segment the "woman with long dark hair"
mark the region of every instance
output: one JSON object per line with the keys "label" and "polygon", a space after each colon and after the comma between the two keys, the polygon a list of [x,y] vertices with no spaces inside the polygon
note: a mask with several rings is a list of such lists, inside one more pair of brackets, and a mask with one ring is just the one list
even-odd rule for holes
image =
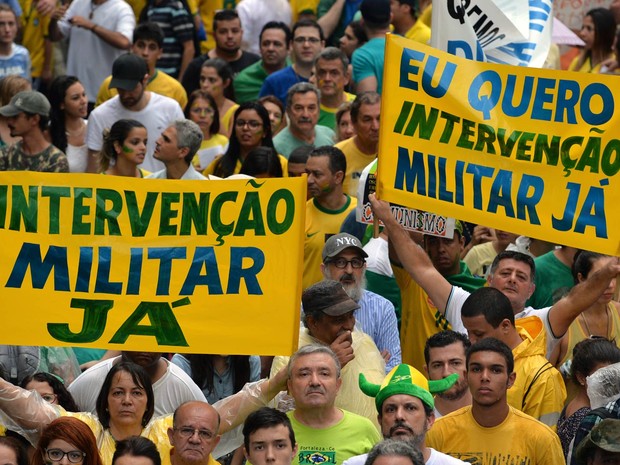
{"label": "woman with long dark hair", "polygon": [[49,133],[52,144],[66,154],[69,164],[70,172],[86,172],[88,164],[88,149],[86,143],[86,119],[88,107],[88,100],[84,88],[76,76],[58,76],[51,82],[48,94],[51,107]]}
{"label": "woman with long dark hair", "polygon": [[220,128],[219,132],[227,137],[230,136],[232,129],[231,123],[233,114],[238,106],[234,101],[234,92],[232,84],[233,76],[232,70],[226,61],[220,58],[213,58],[205,61],[202,66],[200,74],[200,89],[210,94],[214,99],[218,107],[220,118]]}
{"label": "woman with long dark hair", "polygon": [[612,13],[606,8],[595,8],[588,11],[585,15],[579,35],[585,44],[580,53],[570,64],[569,69],[571,71],[594,73],[600,72],[602,63],[613,56],[612,48],[616,30],[616,24]]}

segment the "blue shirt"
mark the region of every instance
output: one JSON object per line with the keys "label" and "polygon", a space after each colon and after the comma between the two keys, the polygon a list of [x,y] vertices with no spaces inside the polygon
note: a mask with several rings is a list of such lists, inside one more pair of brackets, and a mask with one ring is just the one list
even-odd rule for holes
{"label": "blue shirt", "polygon": [[275,95],[286,107],[287,93],[290,87],[299,82],[307,82],[309,80],[295,73],[292,66],[289,66],[273,73],[266,78],[262,86],[258,98],[269,95]]}

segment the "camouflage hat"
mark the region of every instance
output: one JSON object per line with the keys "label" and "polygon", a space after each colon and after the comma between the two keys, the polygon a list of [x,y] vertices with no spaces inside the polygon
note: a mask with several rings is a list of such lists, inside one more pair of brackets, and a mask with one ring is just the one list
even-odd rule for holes
{"label": "camouflage hat", "polygon": [[577,459],[585,463],[592,450],[596,448],[602,449],[608,452],[620,453],[620,419],[613,419],[609,418],[603,420],[595,426],[585,438],[581,441],[576,450]]}

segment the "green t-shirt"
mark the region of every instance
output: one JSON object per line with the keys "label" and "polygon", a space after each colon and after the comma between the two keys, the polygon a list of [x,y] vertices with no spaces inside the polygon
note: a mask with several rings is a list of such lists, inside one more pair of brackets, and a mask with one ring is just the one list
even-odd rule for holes
{"label": "green t-shirt", "polygon": [[574,286],[574,282],[571,269],[556,258],[553,250],[534,259],[535,267],[535,291],[525,305],[538,309],[549,307],[555,303],[566,294]]}
{"label": "green t-shirt", "polygon": [[372,447],[382,439],[376,427],[366,418],[343,410],[344,416],[341,421],[330,427],[323,429],[312,428],[304,425],[295,419],[293,410],[287,413],[291,421],[298,446],[297,457],[293,460],[292,465],[314,465],[319,464],[340,465],[351,457],[369,452]]}

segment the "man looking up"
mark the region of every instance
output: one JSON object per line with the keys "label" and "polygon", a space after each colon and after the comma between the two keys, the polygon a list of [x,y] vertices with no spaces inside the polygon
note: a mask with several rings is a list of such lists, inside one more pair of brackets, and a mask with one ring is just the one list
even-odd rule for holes
{"label": "man looking up", "polygon": [[359,239],[347,233],[341,233],[330,237],[326,242],[322,254],[323,261],[321,269],[325,278],[340,281],[348,295],[360,305],[359,309],[354,312],[356,322],[360,324],[362,330],[372,338],[386,361],[386,373],[401,363],[401,350],[395,309],[392,303],[379,295],[365,289],[366,282],[365,277],[367,252],[365,252]]}
{"label": "man looking up", "polygon": [[202,142],[203,136],[202,131],[197,124],[189,120],[184,119],[182,120],[177,120],[162,133],[156,143],[154,157],[164,163],[165,169],[149,175],[147,178],[155,179],[207,180],[207,178],[197,171],[193,166],[192,161]]}
{"label": "man looking up", "polygon": [[291,41],[291,32],[288,26],[281,22],[271,21],[265,24],[261,31],[259,41],[261,59],[243,70],[237,75],[233,81],[235,100],[238,104],[258,99],[260,90],[265,79],[271,74],[284,68],[287,64]]}
{"label": "man looking up", "polygon": [[[299,348],[312,344],[322,344],[330,347],[336,355],[342,368],[342,385],[335,400],[335,406],[365,417],[376,423],[376,412],[371,399],[361,393],[358,387],[359,374],[363,371],[374,382],[380,383],[385,375],[384,362],[372,339],[366,334],[356,329],[354,312],[360,306],[348,296],[339,282],[327,279],[307,288],[302,295],[304,329],[300,330]],[[288,363],[288,357],[275,357],[271,369],[272,375]]]}
{"label": "man looking up", "polygon": [[309,83],[302,82],[294,85],[288,90],[286,108],[289,124],[272,139],[278,153],[287,158],[294,149],[304,145],[316,147],[333,144],[334,131],[324,126],[318,125],[319,113],[319,91],[315,86]]}
{"label": "man looking up", "polygon": [[322,251],[327,238],[339,232],[342,223],[350,211],[356,207],[356,197],[352,197],[343,192],[342,185],[344,174],[346,170],[346,160],[343,153],[337,148],[330,146],[323,146],[315,149],[311,152],[306,163],[306,168],[308,187],[308,192],[312,197],[306,204],[306,217],[304,249],[304,274],[302,280],[302,288],[306,288],[322,279],[320,264],[322,263]]}
{"label": "man looking up", "polygon": [[299,82],[307,82],[311,75],[314,62],[317,56],[324,47],[324,38],[322,30],[316,21],[312,20],[300,20],[293,25],[292,32],[292,52],[293,64],[268,76],[265,81],[260,91],[259,96],[273,95],[280,99],[283,104],[287,104],[287,93],[290,87]]}
{"label": "man looking up", "polygon": [[425,363],[424,369],[429,380],[440,380],[453,373],[459,374],[458,380],[451,388],[443,392],[437,393],[434,400],[435,408],[434,412],[435,418],[439,418],[466,406],[471,405],[471,394],[467,385],[466,370],[466,351],[472,345],[466,335],[450,330],[445,330],[431,336],[426,342],[424,351]]}
{"label": "man looking up", "polygon": [[510,406],[507,401],[507,390],[515,383],[514,360],[510,348],[496,338],[486,338],[471,346],[467,355],[467,377],[472,396],[472,405],[461,409],[436,421],[427,436],[427,445],[455,457],[484,465],[500,463],[508,456],[516,463],[527,463],[531,465],[556,465],[564,463],[563,454],[558,436],[544,424]]}

